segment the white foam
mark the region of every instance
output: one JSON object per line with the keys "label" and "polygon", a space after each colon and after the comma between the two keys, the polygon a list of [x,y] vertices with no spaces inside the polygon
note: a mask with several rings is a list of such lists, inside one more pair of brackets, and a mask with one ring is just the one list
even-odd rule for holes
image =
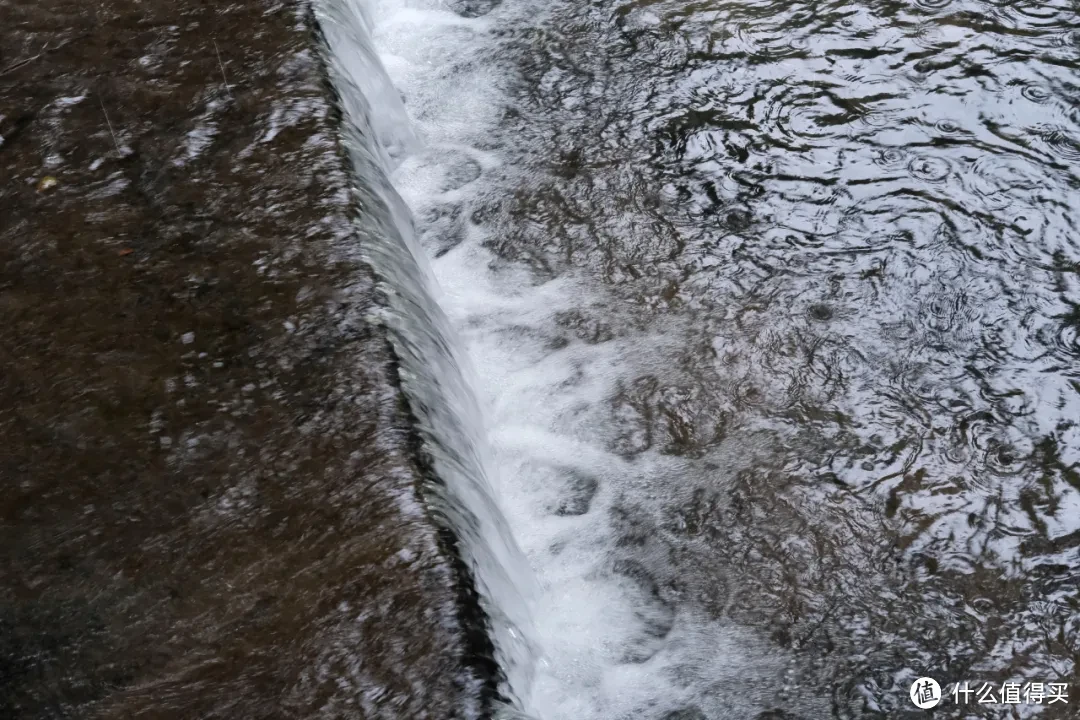
{"label": "white foam", "polygon": [[[749,676],[775,691],[787,660],[769,654],[749,632],[657,600],[640,583],[610,570],[619,534],[612,521],[612,508],[628,495],[648,507],[651,494],[686,470],[682,460],[647,453],[632,462],[608,451],[604,405],[623,382],[650,368],[663,372],[667,351],[679,336],[661,331],[598,344],[554,344],[559,313],[608,302],[588,279],[569,275],[535,286],[525,270],[497,262],[484,246],[487,230],[469,222],[470,206],[509,192],[522,182],[501,152],[517,141],[501,136],[499,124],[512,62],[493,30],[540,21],[544,9],[534,5],[502,6],[483,18],[465,19],[434,0],[384,0],[363,8],[353,0],[341,0],[363,15],[379,58],[398,93],[371,79],[365,88],[387,104],[371,101],[374,111],[388,114],[372,124],[394,144],[402,134],[397,97],[402,97],[411,128],[423,145],[395,158],[394,186],[417,218],[443,207],[456,208],[461,242],[431,262],[440,304],[464,343],[474,371],[467,374],[480,398],[482,423],[492,448],[489,467],[495,498],[538,579],[539,591],[520,595],[533,622],[543,658],[531,688],[518,686],[525,711],[542,720],[661,719],[667,712],[694,704],[711,717],[747,717],[762,706],[743,683]],[[597,490],[586,514],[558,515],[553,510],[573,477],[594,478]],[[657,624],[670,626],[666,634],[647,631]]]}

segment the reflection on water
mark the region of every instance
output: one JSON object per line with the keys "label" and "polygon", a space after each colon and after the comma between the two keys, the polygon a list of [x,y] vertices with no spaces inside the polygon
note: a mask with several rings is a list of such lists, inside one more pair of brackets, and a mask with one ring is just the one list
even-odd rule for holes
{"label": "reflection on water", "polygon": [[[1061,0],[793,1],[606,0],[557,4],[544,27],[508,31],[504,41],[523,60],[511,130],[530,174],[500,211],[479,215],[494,231],[488,244],[504,261],[528,263],[539,282],[571,272],[589,276],[598,287],[593,303],[559,317],[567,342],[597,344],[641,334],[667,338],[608,396],[608,447],[632,460],[650,453],[684,458],[687,469],[661,499],[626,493],[610,512],[672,566],[652,569],[671,596],[759,628],[801,658],[807,681],[829,684],[836,718],[905,711],[912,672],[942,681],[1080,681],[1080,236],[1076,228],[1080,175],[1080,19],[1075,4]],[[1007,707],[971,705],[970,717],[1005,717]]]}

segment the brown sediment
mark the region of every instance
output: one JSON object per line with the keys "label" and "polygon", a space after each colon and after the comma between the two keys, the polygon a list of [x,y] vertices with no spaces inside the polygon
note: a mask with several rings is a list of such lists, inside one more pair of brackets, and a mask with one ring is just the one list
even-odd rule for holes
{"label": "brown sediment", "polygon": [[482,693],[487,652],[460,601],[472,591],[446,536],[430,523],[416,494],[420,467],[385,331],[363,320],[375,303],[374,279],[352,254],[345,163],[336,146],[335,118],[304,3],[249,0],[239,3],[44,0],[3,4],[0,43],[0,546],[0,718],[450,718],[466,716]]}

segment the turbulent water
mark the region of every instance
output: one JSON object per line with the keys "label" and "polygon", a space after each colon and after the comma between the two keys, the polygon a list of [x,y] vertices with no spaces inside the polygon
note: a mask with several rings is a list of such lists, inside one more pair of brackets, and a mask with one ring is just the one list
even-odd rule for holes
{"label": "turbulent water", "polygon": [[[396,241],[371,250],[391,295],[408,388],[447,486],[432,493],[463,542],[490,617],[511,703],[540,720],[895,717],[912,710],[907,688],[921,674],[942,682],[1079,682],[1080,670],[1080,241],[1076,226],[1080,155],[1080,13],[1065,0],[872,2],[555,0],[551,3],[389,0],[368,6],[327,0],[349,31],[330,36],[346,110],[383,152],[357,151],[356,166],[389,180],[377,193]],[[1069,716],[1079,698],[1067,705],[951,704],[937,710],[948,717]]]}

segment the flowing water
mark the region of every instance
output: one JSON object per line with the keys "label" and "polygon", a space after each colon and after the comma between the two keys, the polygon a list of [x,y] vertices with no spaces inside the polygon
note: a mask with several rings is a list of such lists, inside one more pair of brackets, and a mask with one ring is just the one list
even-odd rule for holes
{"label": "flowing water", "polygon": [[[321,15],[352,133],[354,165],[375,187],[362,201],[385,227],[368,251],[388,294],[405,383],[444,485],[428,493],[460,537],[490,619],[508,703],[540,720],[898,717],[912,710],[907,689],[920,674],[948,682],[1080,682],[1080,237],[1076,228],[1080,163],[1080,7],[1065,0],[857,0],[853,2],[677,0],[515,1],[325,0]],[[945,705],[937,713],[950,717],[1069,717],[1079,699],[1068,706]]]}

